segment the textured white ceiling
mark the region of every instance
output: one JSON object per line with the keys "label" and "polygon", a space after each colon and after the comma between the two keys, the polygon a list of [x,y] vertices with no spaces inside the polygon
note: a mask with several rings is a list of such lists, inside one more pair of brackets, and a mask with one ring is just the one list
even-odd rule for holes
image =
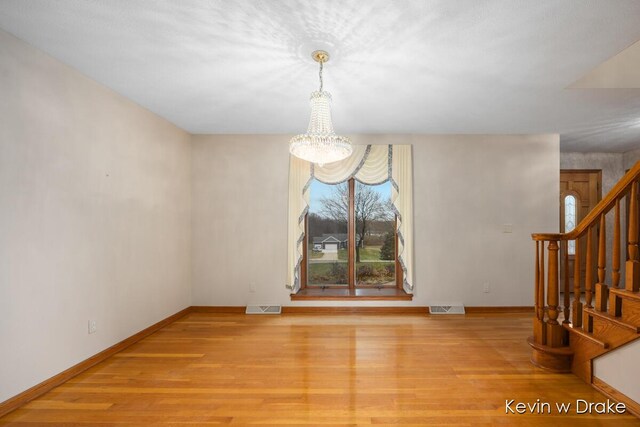
{"label": "textured white ceiling", "polygon": [[334,123],[339,133],[521,133],[560,132],[563,150],[623,151],[640,147],[640,89],[567,89],[572,83],[640,39],[640,1],[636,0],[341,0],[337,1],[219,0],[152,1],[148,0],[0,0],[0,27],[39,48],[192,133],[297,133],[305,130],[309,115],[308,94],[317,87],[317,66],[308,55],[317,47],[329,48],[332,58],[326,67],[325,86],[334,97]]}

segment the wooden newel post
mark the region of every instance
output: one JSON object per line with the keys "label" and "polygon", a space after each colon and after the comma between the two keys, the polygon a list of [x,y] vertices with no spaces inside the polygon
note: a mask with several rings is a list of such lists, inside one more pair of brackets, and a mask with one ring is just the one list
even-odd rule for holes
{"label": "wooden newel post", "polygon": [[547,337],[547,345],[553,347],[560,347],[564,345],[564,327],[558,323],[559,307],[558,308],[559,297],[559,253],[558,241],[550,241],[548,245],[549,258],[548,259],[547,298],[548,312],[547,329],[546,333]]}
{"label": "wooden newel post", "polygon": [[638,183],[637,181],[632,184],[631,197],[629,211],[628,244],[628,260],[626,263],[625,289],[629,291],[636,292],[640,291],[640,268],[638,240],[638,227],[639,223],[638,200]]}
{"label": "wooden newel post", "polygon": [[554,325],[558,324],[557,318],[559,313],[558,310],[559,290],[558,285],[558,245],[557,241],[550,241],[548,245],[548,276],[547,280],[548,288],[547,301],[549,318],[547,324]]}
{"label": "wooden newel post", "polygon": [[606,271],[606,226],[605,215],[604,213],[600,215],[600,226],[598,242],[598,281],[595,287],[595,310],[602,312],[607,312],[608,291],[608,287],[605,283]]}

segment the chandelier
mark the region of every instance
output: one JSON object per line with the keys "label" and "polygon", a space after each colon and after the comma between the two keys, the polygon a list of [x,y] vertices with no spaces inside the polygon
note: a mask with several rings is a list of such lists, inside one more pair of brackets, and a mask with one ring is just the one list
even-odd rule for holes
{"label": "chandelier", "polygon": [[335,134],[332,123],[330,106],[331,94],[323,90],[323,64],[329,60],[329,54],[325,51],[319,50],[312,53],[312,58],[320,64],[319,76],[320,86],[318,91],[312,92],[310,96],[311,114],[307,133],[298,135],[291,139],[289,150],[291,154],[304,160],[321,165],[345,159],[352,154],[352,147],[349,138]]}

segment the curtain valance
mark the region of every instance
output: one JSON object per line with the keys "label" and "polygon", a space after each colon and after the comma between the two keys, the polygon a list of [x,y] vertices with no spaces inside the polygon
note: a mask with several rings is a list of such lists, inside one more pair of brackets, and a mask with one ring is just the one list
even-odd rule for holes
{"label": "curtain valance", "polygon": [[303,256],[303,242],[305,237],[304,220],[309,208],[309,187],[313,179],[329,184],[338,184],[353,178],[365,184],[375,185],[390,181],[392,186],[392,202],[397,215],[398,257],[403,270],[403,287],[408,294],[413,292],[413,249],[412,162],[410,145],[354,145],[352,155],[345,160],[321,166],[290,156],[289,182],[288,257],[287,287],[296,293],[300,287],[300,266]]}
{"label": "curtain valance", "polygon": [[352,177],[365,184],[375,185],[385,182],[391,178],[391,171],[392,145],[355,145],[351,156],[345,160],[321,166],[314,164],[310,164],[310,176],[326,184],[337,184],[346,181]]}

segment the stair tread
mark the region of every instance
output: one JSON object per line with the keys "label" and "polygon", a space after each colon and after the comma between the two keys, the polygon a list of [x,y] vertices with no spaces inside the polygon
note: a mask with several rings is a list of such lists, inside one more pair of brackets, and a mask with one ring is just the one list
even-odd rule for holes
{"label": "stair tread", "polygon": [[596,338],[590,333],[586,331],[581,327],[574,327],[572,324],[566,323],[562,325],[571,332],[575,333],[585,339],[605,349],[609,349],[609,344],[600,340]]}
{"label": "stair tread", "polygon": [[601,312],[596,310],[592,308],[584,308],[584,311],[594,316],[606,319],[618,326],[625,328],[630,329],[637,333],[640,333],[640,326],[633,325],[626,322],[622,320],[618,317],[612,316],[605,312]]}
{"label": "stair tread", "polygon": [[640,292],[634,292],[621,288],[610,288],[609,291],[623,298],[631,299],[635,300],[640,301]]}

